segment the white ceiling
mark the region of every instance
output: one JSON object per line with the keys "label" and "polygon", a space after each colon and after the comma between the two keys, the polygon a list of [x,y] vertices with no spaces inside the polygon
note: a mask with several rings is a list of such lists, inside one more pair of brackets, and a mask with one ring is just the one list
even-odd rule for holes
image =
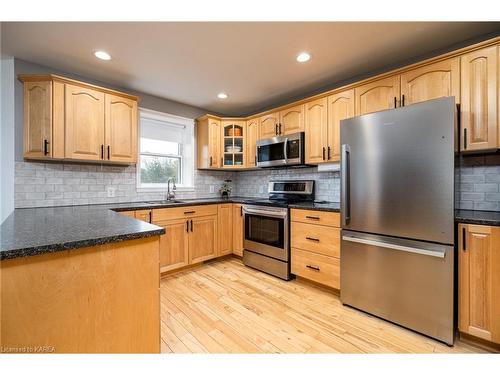
{"label": "white ceiling", "polygon": [[[480,35],[500,30],[500,23],[390,22],[339,22],[319,23],[305,22],[283,23],[242,22],[236,23],[181,23],[163,22],[159,23],[131,22],[101,23],[95,22],[81,23],[18,22],[2,24],[2,51],[21,59],[31,61],[135,90],[189,104],[227,115],[244,115],[306,94],[345,79],[425,54]],[[92,54],[97,49],[104,49],[112,55],[112,61],[98,61]],[[302,51],[309,51],[313,58],[306,64],[296,63],[295,56]],[[216,98],[222,90],[230,96],[224,101]]]}

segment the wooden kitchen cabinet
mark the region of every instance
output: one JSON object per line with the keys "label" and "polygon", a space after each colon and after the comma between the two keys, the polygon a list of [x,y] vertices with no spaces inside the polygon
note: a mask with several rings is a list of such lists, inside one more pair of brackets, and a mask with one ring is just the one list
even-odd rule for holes
{"label": "wooden kitchen cabinet", "polygon": [[222,132],[221,136],[222,140],[222,153],[221,162],[223,168],[243,168],[245,164],[246,131],[246,122],[239,120],[222,120]]}
{"label": "wooden kitchen cabinet", "polygon": [[278,135],[278,128],[280,113],[277,112],[269,114],[260,117],[260,135],[259,139],[263,139],[270,138],[274,137]]}
{"label": "wooden kitchen cabinet", "polygon": [[328,161],[340,161],[340,121],[354,116],[355,109],[354,100],[354,91],[352,89],[328,96],[328,144],[327,155]]}
{"label": "wooden kitchen cabinet", "polygon": [[497,149],[499,140],[498,132],[499,128],[498,119],[498,101],[499,99],[497,82],[499,73],[498,52],[498,47],[495,46],[478,50],[467,54],[461,57],[461,106],[460,129],[461,135],[460,150],[465,152],[470,151],[493,150]]}
{"label": "wooden kitchen cabinet", "polygon": [[50,159],[73,160],[106,163],[137,163],[137,97],[55,75],[19,75],[19,79],[24,83],[24,157],[28,159]]}
{"label": "wooden kitchen cabinet", "polygon": [[185,219],[177,219],[160,222],[155,222],[155,224],[164,228],[165,228],[165,234],[160,236],[160,272],[166,272],[189,265],[189,220]]}
{"label": "wooden kitchen cabinet", "polygon": [[355,106],[356,116],[362,115],[373,112],[385,110],[397,107],[400,95],[400,75],[395,75],[384,78],[359,86],[355,88]]}
{"label": "wooden kitchen cabinet", "polygon": [[328,133],[328,98],[322,98],[306,103],[305,106],[305,122],[306,126],[305,131],[305,161],[309,164],[315,164],[322,163],[327,161]]}
{"label": "wooden kitchen cabinet", "polygon": [[220,256],[231,254],[233,250],[233,206],[231,202],[227,204],[218,204],[218,250],[217,255]]}
{"label": "wooden kitchen cabinet", "polygon": [[246,121],[246,167],[251,168],[256,167],[257,163],[256,147],[256,143],[259,138],[259,129],[260,127],[259,118],[255,118]]}
{"label": "wooden kitchen cabinet", "polygon": [[495,343],[500,343],[500,227],[466,224],[459,224],[458,228],[459,232],[458,279],[459,310],[458,315],[459,331]]}
{"label": "wooden kitchen cabinet", "polygon": [[136,210],[135,213],[134,217],[139,220],[151,223],[152,219],[152,210]]}
{"label": "wooden kitchen cabinet", "polygon": [[233,241],[233,254],[237,255],[241,257],[243,256],[244,242],[244,222],[242,204],[233,204],[233,235],[232,233]]}
{"label": "wooden kitchen cabinet", "polygon": [[204,116],[197,120],[197,128],[196,126],[197,137],[196,141],[197,145],[197,168],[202,169],[216,169],[222,167],[221,155],[221,146],[222,148],[221,136],[222,132],[220,119],[210,116]]}
{"label": "wooden kitchen cabinet", "polygon": [[106,153],[105,158],[111,161],[129,163],[137,163],[137,101],[110,94],[105,94],[105,137]]}
{"label": "wooden kitchen cabinet", "polygon": [[119,211],[118,213],[124,216],[126,216],[130,218],[135,218],[135,211]]}
{"label": "wooden kitchen cabinet", "polygon": [[304,131],[305,127],[304,122],[304,105],[297,105],[284,110],[280,111],[278,129],[278,135],[286,135]]}
{"label": "wooden kitchen cabinet", "polygon": [[413,104],[442,97],[454,96],[456,103],[460,103],[460,62],[459,58],[452,58],[435,63],[423,66],[406,72],[401,75],[401,91],[400,106]]}
{"label": "wooden kitchen cabinet", "polygon": [[218,231],[218,218],[216,214],[212,216],[196,217],[190,220],[189,247],[189,264],[194,264],[217,257],[217,252],[218,240],[217,235]]}

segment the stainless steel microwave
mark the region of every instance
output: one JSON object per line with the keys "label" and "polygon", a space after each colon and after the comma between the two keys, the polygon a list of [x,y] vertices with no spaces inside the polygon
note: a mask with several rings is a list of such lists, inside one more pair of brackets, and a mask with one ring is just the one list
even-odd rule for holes
{"label": "stainless steel microwave", "polygon": [[304,132],[301,132],[292,134],[265,139],[257,141],[257,167],[266,167],[287,166],[304,164]]}

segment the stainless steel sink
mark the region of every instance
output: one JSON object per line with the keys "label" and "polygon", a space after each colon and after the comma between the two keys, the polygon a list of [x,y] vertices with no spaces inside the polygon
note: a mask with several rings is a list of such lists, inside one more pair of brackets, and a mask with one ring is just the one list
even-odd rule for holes
{"label": "stainless steel sink", "polygon": [[178,203],[182,203],[182,201],[176,200],[162,200],[158,201],[152,201],[144,202],[150,204],[155,204],[162,205]]}

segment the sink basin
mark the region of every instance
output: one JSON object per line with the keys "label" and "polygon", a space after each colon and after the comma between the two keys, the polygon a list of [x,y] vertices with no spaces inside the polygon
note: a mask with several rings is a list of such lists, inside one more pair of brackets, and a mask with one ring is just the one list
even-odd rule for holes
{"label": "sink basin", "polygon": [[157,201],[149,201],[145,203],[151,204],[155,204],[162,205],[178,203],[182,203],[182,201],[176,200],[161,200]]}

